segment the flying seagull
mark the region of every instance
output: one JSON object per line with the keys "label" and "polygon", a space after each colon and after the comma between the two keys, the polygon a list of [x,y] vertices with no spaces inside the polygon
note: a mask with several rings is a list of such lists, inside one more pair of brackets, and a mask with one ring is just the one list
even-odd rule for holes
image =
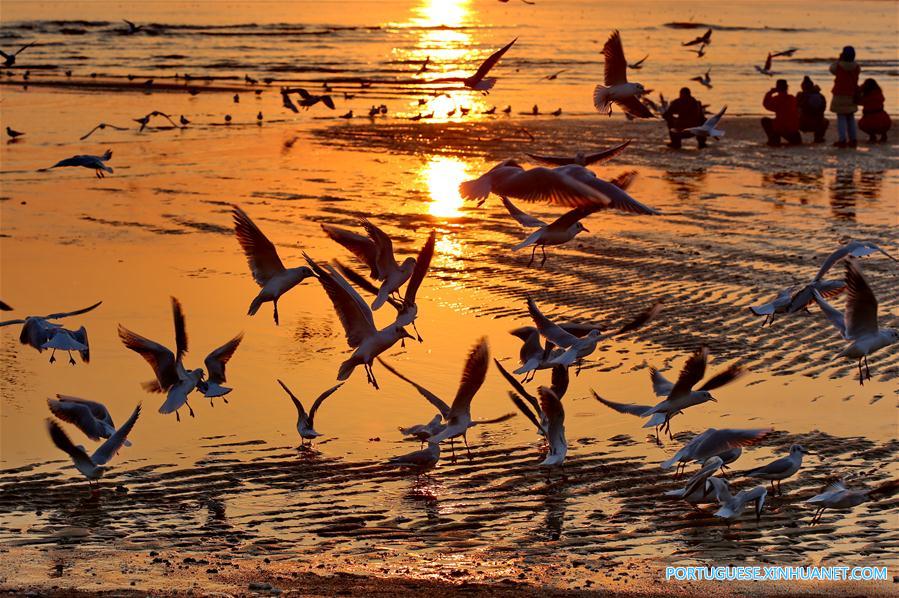
{"label": "flying seagull", "polygon": [[280,378],[278,382],[291,399],[297,411],[297,420],[296,429],[301,438],[301,447],[304,440],[310,441],[322,435],[314,429],[314,419],[317,412],[323,402],[343,385],[342,382],[325,391],[315,399],[308,413],[301,402],[286,385]]}
{"label": "flying seagull", "polygon": [[[85,308],[69,312],[62,312],[50,314],[46,316],[28,316],[23,319],[17,319],[0,322],[0,327],[10,325],[23,324],[19,339],[21,344],[30,346],[41,352],[46,349],[60,349],[70,351],[79,351],[84,362],[89,362],[89,353],[86,330],[83,326],[77,331],[65,330],[63,326],[51,321],[87,313],[101,305],[102,301]],[[64,340],[77,342],[69,349],[49,345],[57,336],[61,337],[51,344],[55,345]],[[76,363],[70,354],[70,364]],[[55,361],[55,357],[51,354],[51,363]],[[67,338],[60,335],[62,330]]]}
{"label": "flying seagull", "polygon": [[31,42],[23,46],[13,53],[9,54],[0,50],[0,55],[4,60],[4,67],[11,67],[15,64],[17,56],[26,49],[34,45],[37,42]]}
{"label": "flying seagull", "polygon": [[605,62],[603,84],[596,85],[593,96],[594,105],[599,112],[611,115],[611,107],[613,103],[619,106],[625,113],[637,118],[653,118],[653,114],[639,99],[646,92],[642,84],[628,81],[627,76],[627,64],[619,32],[615,30],[610,36],[603,49],[603,54]]}

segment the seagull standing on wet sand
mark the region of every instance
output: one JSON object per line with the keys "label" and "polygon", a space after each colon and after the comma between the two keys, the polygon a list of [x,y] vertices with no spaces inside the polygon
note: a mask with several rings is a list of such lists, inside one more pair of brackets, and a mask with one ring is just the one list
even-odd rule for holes
{"label": "seagull standing on wet sand", "polygon": [[439,411],[444,421],[444,427],[428,440],[436,443],[462,436],[470,459],[471,455],[467,439],[467,430],[477,425],[499,423],[513,417],[515,414],[508,414],[495,419],[476,421],[471,418],[471,402],[485,380],[489,361],[489,351],[486,338],[482,338],[471,350],[466,361],[459,387],[451,406],[429,390],[407,378],[387,363],[380,359],[381,364],[392,373],[412,386]]}
{"label": "seagull standing on wet sand", "polygon": [[60,167],[82,167],[95,170],[95,174],[97,178],[105,178],[104,172],[113,173],[113,168],[106,165],[105,162],[110,160],[112,156],[112,150],[107,150],[102,156],[88,155],[77,155],[60,161],[46,169],[39,169],[42,171]]}
{"label": "seagull standing on wet sand", "polygon": [[325,391],[316,398],[307,414],[307,412],[301,402],[286,385],[284,382],[279,379],[278,383],[290,397],[297,411],[297,420],[296,429],[301,438],[301,447],[305,440],[309,440],[311,446],[311,441],[322,435],[314,429],[314,419],[317,412],[323,402],[343,385],[342,382]]}
{"label": "seagull standing on wet sand", "polygon": [[253,277],[261,290],[251,303],[248,310],[248,315],[255,315],[263,303],[271,301],[273,305],[273,314],[275,325],[279,324],[278,308],[277,303],[281,296],[308,278],[314,276],[312,270],[305,266],[285,268],[274,245],[262,232],[244,211],[236,205],[232,205],[232,215],[237,239],[245,255]]}
{"label": "seagull standing on wet sand", "polygon": [[842,479],[827,486],[823,492],[806,501],[807,504],[815,505],[816,511],[810,523],[812,525],[818,524],[826,509],[834,509],[847,510],[866,502],[877,499],[879,495],[889,496],[896,493],[899,488],[899,480],[888,481],[876,487],[858,490],[849,490]]}
{"label": "seagull standing on wet sand", "polygon": [[105,474],[106,465],[118,452],[125,443],[141,412],[141,406],[139,403],[127,421],[117,430],[90,456],[86,452],[84,447],[75,445],[57,423],[51,419],[47,418],[47,425],[48,431],[55,446],[69,455],[79,472],[86,477],[91,485]]}
{"label": "seagull standing on wet sand", "polygon": [[[871,379],[867,356],[881,349],[899,342],[899,329],[881,328],[878,323],[878,302],[854,258],[846,259],[846,284],[848,297],[844,315],[830,305],[817,291],[813,291],[817,303],[828,319],[837,329],[845,340],[850,341],[850,345],[836,356],[858,360],[859,383],[863,385],[865,378]],[[861,368],[864,361],[864,374]]]}
{"label": "seagull standing on wet sand", "polygon": [[14,140],[24,135],[24,132],[17,131],[8,126],[7,125],[6,130],[7,135],[10,139]]}
{"label": "seagull standing on wet sand", "polygon": [[[17,319],[0,322],[0,327],[9,325],[24,324],[19,339],[21,344],[30,346],[41,352],[47,348],[56,349],[47,345],[57,335],[57,331],[63,330],[74,340],[82,346],[71,349],[60,349],[69,351],[74,350],[80,351],[82,360],[87,362],[89,358],[86,329],[82,326],[79,330],[74,332],[66,330],[61,325],[51,321],[87,313],[101,305],[102,301],[85,308],[69,312],[56,313],[45,316],[28,316],[24,319]],[[75,362],[70,353],[70,362],[73,366]],[[51,354],[50,363],[55,362],[55,357]]]}
{"label": "seagull standing on wet sand", "polygon": [[303,254],[331,301],[344,329],[349,347],[355,350],[350,358],[341,364],[336,378],[340,381],[347,380],[358,365],[364,365],[368,382],[376,389],[380,388],[372,370],[373,361],[379,355],[390,348],[403,338],[414,338],[400,325],[394,322],[380,330],[375,328],[372,311],[362,298],[336,270],[329,265],[319,266],[309,255]]}
{"label": "seagull standing on wet sand", "polygon": [[645,93],[644,87],[641,83],[627,82],[627,65],[619,32],[615,30],[605,44],[603,50],[604,62],[604,82],[595,86],[593,97],[594,105],[599,112],[611,115],[613,102],[626,113],[636,118],[653,118],[652,112],[640,101],[640,97]]}
{"label": "seagull standing on wet sand", "polygon": [[429,439],[427,448],[403,455],[390,458],[387,463],[393,465],[415,471],[418,476],[436,467],[440,457],[440,448],[439,443]]}
{"label": "seagull standing on wet sand", "polygon": [[[772,495],[782,494],[781,485],[781,481],[794,475],[802,467],[802,459],[804,455],[810,453],[801,445],[797,444],[793,444],[790,448],[789,456],[778,459],[766,465],[743,472],[744,476],[771,481],[771,491]],[[774,482],[778,482],[776,488]]]}
{"label": "seagull standing on wet sand", "polygon": [[[96,441],[110,438],[116,430],[113,420],[107,408],[101,403],[69,396],[57,394],[55,399],[47,399],[48,406],[53,415],[61,420],[74,425],[90,439]],[[130,442],[126,440],[124,446],[131,446]]]}

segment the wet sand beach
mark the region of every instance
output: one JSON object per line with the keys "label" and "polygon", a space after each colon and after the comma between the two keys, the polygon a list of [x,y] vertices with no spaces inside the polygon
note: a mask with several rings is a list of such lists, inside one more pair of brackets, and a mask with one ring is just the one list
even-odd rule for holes
{"label": "wet sand beach", "polygon": [[[0,78],[0,124],[28,131],[19,141],[0,145],[0,297],[17,308],[10,317],[104,303],[76,320],[90,329],[91,363],[72,366],[18,343],[19,327],[0,327],[0,592],[57,595],[201,594],[398,595],[434,592],[486,595],[675,594],[890,595],[899,566],[899,496],[866,503],[848,512],[830,512],[813,528],[807,500],[839,476],[858,488],[899,478],[897,428],[899,352],[886,348],[870,358],[872,378],[860,387],[854,360],[833,359],[845,343],[816,309],[764,325],[748,308],[813,275],[825,257],[847,239],[867,239],[895,252],[899,178],[893,141],[846,152],[824,145],[767,149],[752,102],[738,98],[722,123],[728,135],[700,153],[690,140],[680,152],[668,149],[663,124],[589,114],[589,99],[570,100],[561,116],[529,116],[528,75],[508,69],[509,90],[461,99],[472,114],[416,122],[418,86],[390,81],[362,88],[363,67],[347,60],[346,73],[292,74],[284,79],[332,78],[336,98],[349,89],[359,97],[294,115],[281,107],[279,93],[251,67],[273,62],[260,38],[287,36],[287,17],[277,25],[203,24],[197,55],[166,59],[145,74],[190,70],[216,78],[191,82],[161,78],[141,89],[135,45],[93,79],[85,67],[70,81],[58,71],[71,56],[53,46],[40,48],[29,86],[17,76]],[[436,254],[419,296],[421,343],[396,344],[383,358],[448,401],[455,392],[466,353],[479,337],[488,336],[491,355],[513,370],[521,343],[508,331],[530,323],[525,299],[532,297],[553,320],[590,322],[610,331],[658,300],[665,302],[659,318],[633,334],[601,342],[564,397],[569,455],[561,472],[542,470],[543,443],[522,415],[470,432],[471,460],[460,445],[420,478],[386,465],[387,458],[417,449],[396,428],[430,420],[435,410],[409,386],[375,363],[379,392],[358,371],[315,417],[322,438],[300,450],[294,408],[275,380],[282,379],[307,402],[335,383],[337,368],[347,356],[343,330],[320,284],[310,279],[282,297],[277,328],[268,303],[253,317],[243,315],[257,291],[233,232],[231,204],[241,205],[275,244],[285,264],[301,266],[303,251],[323,262],[353,260],[320,230],[323,223],[353,228],[367,216],[392,237],[398,256],[413,255],[436,229]],[[586,221],[591,232],[552,250],[543,268],[528,267],[529,252],[510,249],[527,235],[493,196],[481,208],[458,197],[458,186],[504,158],[607,147],[632,138],[629,150],[595,170],[606,179],[637,170],[630,194],[662,213],[652,218],[603,211]],[[756,485],[738,473],[784,455],[795,442],[814,450],[780,496],[769,496],[759,523],[749,511],[732,525],[662,494],[684,484],[658,466],[690,438],[709,427],[774,429],[728,472],[736,489]],[[246,338],[228,366],[229,403],[192,398],[195,417],[156,414],[159,398],[140,389],[151,372],[116,336],[118,323],[163,343],[172,343],[169,296],[179,297],[186,313],[192,364],[241,330]],[[59,393],[102,401],[119,424],[140,401],[145,411],[95,493],[45,434],[46,399]],[[748,374],[672,421],[673,439],[655,437],[637,418],[613,412],[593,399],[591,390],[612,401],[653,404],[650,366],[673,378],[700,344],[709,345],[712,371],[739,362]],[[664,581],[664,566],[677,564],[874,565],[890,568],[889,582],[828,584],[678,583]],[[365,61],[403,37],[460,33],[431,24],[417,32],[385,25],[412,18],[400,3],[387,3],[378,31],[337,19],[330,4],[289,31],[310,54],[309,37],[318,40],[322,68],[337,68],[340,48],[360,47]],[[62,28],[81,27],[91,65],[115,41],[113,24],[35,22],[25,27],[20,6],[2,18],[4,45],[15,45],[26,30],[63,37]],[[895,325],[899,301],[896,263],[873,255],[862,262],[886,325]],[[477,420],[517,412],[493,364],[471,410]],[[101,131],[79,141],[98,121],[125,126],[152,109],[190,117],[190,126]],[[114,172],[99,180],[85,169],[40,170],[67,156],[108,150]],[[491,40],[508,37],[517,17],[490,11],[483,32],[465,20],[459,31]],[[240,33],[248,61],[224,66],[205,38],[230,39]],[[187,23],[134,43],[158,44],[156,55],[172,56],[170,35],[187,36]],[[385,102],[387,117],[340,119],[338,114]],[[518,207],[546,220],[563,209],[521,202]],[[653,31],[685,37],[666,15],[658,15]],[[488,105],[517,106],[510,117],[474,114]],[[577,79],[558,88],[560,104],[586,85]],[[392,56],[392,69],[408,74],[408,56]],[[792,13],[778,22],[740,25],[794,27]],[[259,86],[241,82],[245,69],[260,77]]]}

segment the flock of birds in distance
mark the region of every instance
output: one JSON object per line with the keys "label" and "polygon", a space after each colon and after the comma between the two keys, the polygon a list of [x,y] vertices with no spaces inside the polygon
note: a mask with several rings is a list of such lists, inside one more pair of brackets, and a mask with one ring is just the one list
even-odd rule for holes
{"label": "flock of birds in distance", "polygon": [[[281,379],[277,381],[295,405],[301,446],[320,436],[313,426],[320,406],[362,365],[369,384],[379,389],[373,366],[375,361],[419,392],[437,411],[430,422],[399,428],[403,436],[420,441],[422,449],[390,459],[390,463],[423,474],[438,465],[442,443],[448,441],[455,460],[455,441],[461,437],[471,459],[467,430],[508,420],[514,413],[488,420],[473,420],[471,404],[486,377],[490,359],[487,338],[480,339],[468,354],[457,393],[450,404],[385,362],[380,355],[407,339],[424,342],[415,325],[420,313],[416,298],[434,257],[436,232],[432,230],[416,256],[398,262],[391,238],[368,219],[359,219],[359,231],[323,224],[322,232],[347,250],[365,268],[363,273],[342,262],[322,263],[304,253],[305,264],[285,267],[275,246],[243,209],[232,206],[234,233],[260,290],[249,305],[248,315],[255,315],[264,303],[272,303],[275,325],[279,323],[278,300],[309,277],[318,281],[329,298],[342,325],[352,354],[337,369],[337,384],[320,394],[308,409]],[[572,156],[527,155],[546,166],[528,168],[508,159],[459,187],[461,197],[483,204],[491,194],[499,197],[511,217],[531,233],[513,249],[531,248],[530,266],[540,248],[544,267],[547,247],[564,244],[586,230],[581,220],[606,208],[650,217],[660,213],[627,193],[634,171],[607,182],[587,167],[618,156],[631,142],[627,142],[592,154],[579,152]],[[494,365],[511,386],[508,396],[544,441],[542,467],[562,467],[568,451],[563,403],[572,366],[576,374],[601,341],[637,330],[650,323],[663,307],[658,301],[609,334],[593,323],[554,322],[528,297],[526,309],[534,324],[510,331],[521,340],[520,366],[511,373],[495,358]],[[871,241],[850,241],[831,253],[808,284],[784,289],[768,302],[749,308],[768,324],[776,317],[806,312],[814,302],[848,344],[837,356],[856,360],[860,384],[870,377],[867,356],[899,341],[899,331],[879,327],[876,297],[856,259],[877,252],[898,261]],[[765,437],[771,429],[709,429],[695,436],[660,466],[666,470],[676,466],[676,477],[692,462],[700,466],[682,488],[666,493],[692,505],[717,504],[714,515],[731,522],[752,503],[758,521],[769,490],[763,485],[733,493],[723,471],[748,447]],[[166,394],[158,412],[177,416],[184,406],[194,416],[189,397],[194,392],[227,402],[226,366],[242,342],[242,333],[207,354],[202,368],[188,369],[183,363],[189,347],[184,313],[178,300],[172,297],[175,350],[119,325],[118,334],[124,346],[142,356],[153,369],[154,379],[142,385],[147,392]],[[596,400],[615,411],[640,417],[644,427],[671,435],[671,420],[686,410],[716,400],[710,392],[737,380],[745,371],[736,363],[705,380],[709,351],[704,345],[690,355],[674,383],[651,367],[652,392],[661,400],[651,405],[612,402],[592,392]],[[48,402],[51,413],[102,444],[91,454],[73,443],[58,422],[48,418],[47,425],[53,443],[72,458],[76,468],[93,484],[103,475],[108,463],[124,445],[141,412],[140,403],[123,425],[117,428],[104,404],[59,394]],[[627,68],[638,70],[646,59],[627,65],[619,32],[613,32],[604,47],[605,77],[592,93],[597,111],[610,115],[614,104],[632,118],[652,118],[652,105],[642,84],[628,81]],[[73,331],[57,321],[91,312],[100,302],[83,309],[0,322],[0,326],[23,324],[19,341],[40,351],[66,351],[73,366],[76,352],[86,364],[91,356],[85,326]],[[806,502],[817,507],[811,523],[819,521],[825,509],[845,509],[899,490],[899,480],[871,488],[850,489],[839,480]],[[741,473],[748,478],[769,481],[772,494],[780,492],[780,482],[798,473],[808,449],[795,443],[787,456]],[[516,39],[487,58],[471,77],[452,79],[469,89],[488,93],[498,81],[488,73],[514,44]],[[320,103],[334,109],[333,97],[295,88],[282,88],[283,106],[293,111]],[[570,208],[551,224],[533,217],[512,204],[510,198]],[[111,151],[99,156],[81,155],[62,160],[52,167],[77,166],[93,169],[99,178],[111,172]],[[691,132],[716,139],[724,134],[717,126],[727,107]],[[702,57],[711,43],[712,29],[685,44]],[[525,387],[540,370],[551,370],[551,384],[538,386],[536,396]],[[379,330],[372,314],[387,305],[396,312],[393,321]],[[137,120],[142,130],[156,116],[177,125],[169,114],[154,111]],[[829,280],[824,277],[839,262],[845,262],[845,277]],[[842,313],[827,300],[844,292],[849,297]],[[769,55],[761,73],[771,75],[771,58],[794,53],[796,48]],[[32,41],[13,54],[2,54],[9,68]],[[81,139],[107,127],[120,128],[102,122]],[[709,72],[697,81],[711,86]],[[129,21],[130,34],[142,29]],[[370,306],[359,292],[373,296]],[[8,128],[11,137],[22,134]]]}

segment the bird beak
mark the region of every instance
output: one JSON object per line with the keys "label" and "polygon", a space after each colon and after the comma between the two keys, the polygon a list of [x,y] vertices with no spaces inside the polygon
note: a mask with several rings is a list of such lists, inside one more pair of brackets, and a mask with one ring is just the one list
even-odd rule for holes
{"label": "bird beak", "polygon": [[583,227],[583,231],[586,232],[590,232],[589,229],[588,229],[585,227]]}
{"label": "bird beak", "polygon": [[713,396],[710,400],[717,403],[719,401],[715,398]]}

